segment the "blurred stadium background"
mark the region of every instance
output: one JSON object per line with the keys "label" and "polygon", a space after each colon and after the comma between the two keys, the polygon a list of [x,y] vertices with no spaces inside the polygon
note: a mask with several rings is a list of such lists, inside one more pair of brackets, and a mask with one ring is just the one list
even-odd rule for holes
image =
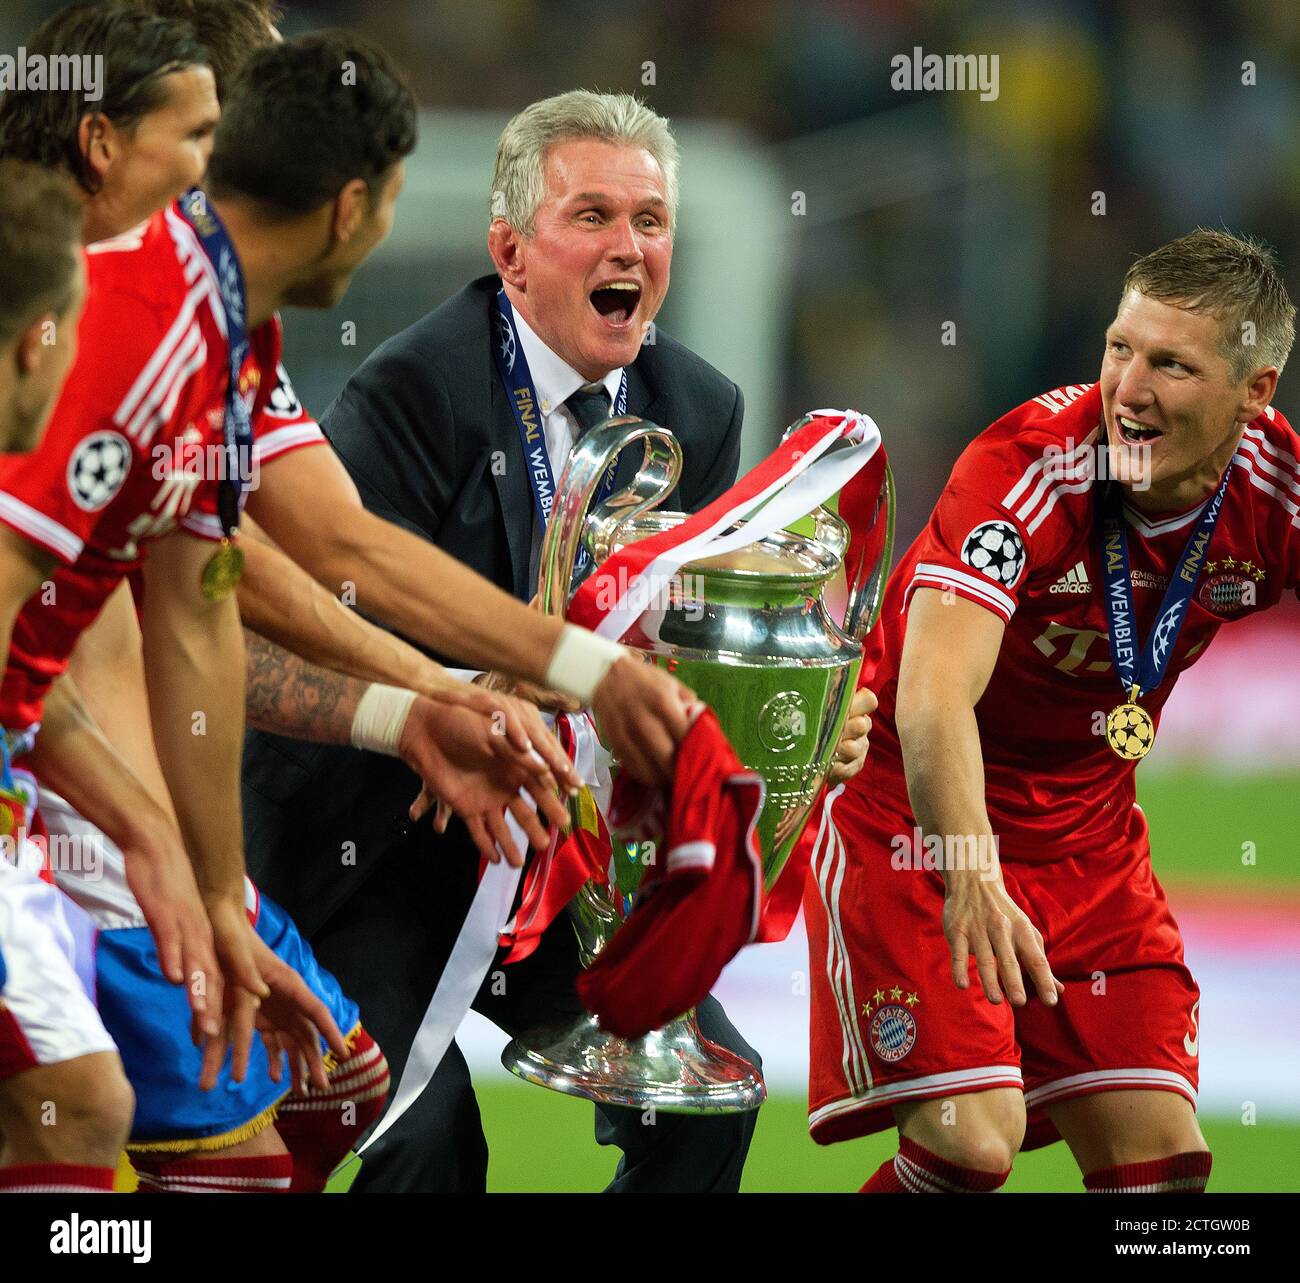
{"label": "blurred stadium background", "polygon": [[[1132,257],[1198,224],[1252,231],[1278,246],[1293,296],[1300,297],[1300,13],[1293,0],[968,3],[927,0],[289,0],[285,33],[338,23],[365,31],[398,56],[426,110],[395,233],[334,314],[290,316],[287,360],[304,401],[321,411],[369,350],[489,267],[483,243],[495,135],[512,111],[543,95],[578,86],[638,93],[673,120],[683,147],[683,196],[673,284],[660,323],[742,384],[747,399],[747,460],[755,460],[804,409],[841,403],[866,409],[880,422],[900,485],[900,547],[916,533],[965,441],[1001,413],[1041,390],[1094,377],[1121,275]],[[1172,698],[1157,750],[1139,772],[1139,792],[1152,821],[1156,867],[1185,929],[1188,959],[1202,986],[1202,1119],[1217,1156],[1212,1189],[1300,1190],[1300,680],[1295,673],[1300,614],[1294,605],[1225,632]],[[766,1055],[770,1091],[746,1179],[747,1190],[854,1189],[891,1148],[879,1139],[818,1152],[803,1132],[807,963],[799,933],[785,945],[748,950],[719,986],[735,1022]],[[495,1189],[599,1189],[615,1160],[593,1144],[589,1106],[515,1082],[496,1064],[503,1037],[477,1021],[463,1037],[478,1074]],[[890,58],[918,46],[928,53],[998,53],[1000,96],[891,90]],[[1020,1161],[1010,1189],[1078,1188],[1068,1154],[1059,1146]],[[59,3],[7,0],[0,12],[0,49],[12,51]],[[1293,372],[1278,399],[1293,422],[1300,409]]]}

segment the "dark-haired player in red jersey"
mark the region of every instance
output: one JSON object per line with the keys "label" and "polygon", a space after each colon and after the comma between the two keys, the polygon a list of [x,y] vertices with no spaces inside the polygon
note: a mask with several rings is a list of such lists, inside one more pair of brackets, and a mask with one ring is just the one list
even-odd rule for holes
{"label": "dark-haired player in red jersey", "polygon": [[1035,398],[991,425],[962,454],[928,524],[895,571],[863,671],[880,696],[871,756],[833,811],[838,830],[817,854],[806,898],[814,977],[809,1129],[822,1144],[897,1126],[901,1149],[863,1187],[870,1192],[990,1191],[1004,1183],[1017,1151],[1064,1138],[1092,1191],[1202,1191],[1212,1160],[1195,1119],[1200,993],[1184,962],[1180,932],[1152,870],[1146,822],[1135,802],[1134,772],[1178,673],[1194,662],[1222,625],[1270,606],[1300,583],[1300,438],[1270,402],[1294,337],[1294,311],[1267,248],[1221,232],[1195,231],[1136,261],[1127,274],[1097,383],[1072,385]]}
{"label": "dark-haired player in red jersey", "polygon": [[[174,206],[125,238],[99,243],[88,255],[87,303],[81,318],[79,353],[37,453],[0,460],[0,541],[11,600],[27,604],[7,611],[8,661],[0,691],[0,722],[12,736],[32,735],[41,724],[46,696],[81,633],[124,577],[141,570],[147,598],[144,616],[156,739],[228,977],[263,1000],[262,1012],[296,1022],[295,1012],[312,1012],[340,1052],[344,1045],[321,1003],[254,937],[245,918],[242,844],[235,817],[242,713],[242,645],[234,599],[204,590],[219,535],[211,530],[218,486],[211,469],[191,466],[223,443],[227,349],[217,276],[190,226]],[[51,782],[79,795],[96,795],[107,833],[130,835],[129,817],[104,813],[105,781],[120,773],[108,752],[102,762],[50,763]],[[255,417],[272,386],[279,355],[279,329],[268,319],[254,327],[240,382]],[[42,774],[40,739],[25,762]]]}

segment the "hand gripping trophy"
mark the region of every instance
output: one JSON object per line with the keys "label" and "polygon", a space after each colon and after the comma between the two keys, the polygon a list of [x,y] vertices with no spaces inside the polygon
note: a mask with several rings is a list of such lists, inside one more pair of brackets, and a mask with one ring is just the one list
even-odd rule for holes
{"label": "hand gripping trophy", "polygon": [[[542,551],[539,590],[543,610],[564,615],[588,578],[585,606],[600,600],[598,632],[645,652],[710,704],[743,765],[761,775],[767,788],[757,831],[766,892],[772,894],[786,871],[801,882],[806,863],[789,860],[820,797],[861,666],[863,641],[877,619],[893,550],[893,485],[877,427],[865,415],[828,410],[805,416],[789,428],[780,447],[704,511],[693,516],[656,507],[675,488],[681,467],[681,447],[667,430],[632,416],[612,419],[586,433],[574,447],[560,480]],[[567,1026],[533,1030],[511,1042],[501,1056],[507,1068],[531,1082],[606,1103],[693,1113],[730,1112],[758,1108],[766,1091],[755,1066],[704,1038],[691,1011],[639,1039],[618,1038],[589,1015]],[[590,965],[632,911],[643,868],[638,844],[613,833],[607,878],[590,880],[568,904],[584,965]],[[644,456],[633,481],[606,499],[619,453],[640,441]],[[786,885],[783,901],[796,905],[801,887]],[[594,579],[617,563],[619,575]]]}

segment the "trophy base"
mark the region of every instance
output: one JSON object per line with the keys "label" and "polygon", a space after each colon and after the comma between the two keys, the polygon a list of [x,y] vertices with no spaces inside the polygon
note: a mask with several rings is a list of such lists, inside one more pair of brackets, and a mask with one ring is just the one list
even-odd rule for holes
{"label": "trophy base", "polygon": [[737,1113],[758,1109],[767,1094],[761,1074],[750,1062],[703,1037],[693,1011],[639,1039],[624,1039],[602,1029],[593,1016],[586,1016],[571,1025],[536,1030],[512,1041],[502,1053],[502,1065],[523,1079],[557,1091],[607,1104],[691,1114]]}

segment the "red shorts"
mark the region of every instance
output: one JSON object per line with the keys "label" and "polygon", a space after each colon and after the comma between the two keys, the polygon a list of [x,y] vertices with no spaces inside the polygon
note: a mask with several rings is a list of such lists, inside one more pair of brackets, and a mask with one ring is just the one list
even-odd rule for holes
{"label": "red shorts", "polygon": [[1033,998],[1020,1010],[986,1001],[972,958],[970,988],[959,991],[951,980],[949,949],[942,930],[943,886],[940,872],[919,866],[910,818],[891,814],[849,792],[837,799],[833,812],[839,840],[831,833],[815,852],[804,900],[812,977],[809,1125],[814,1141],[832,1143],[892,1127],[893,1105],[1003,1087],[1023,1090],[1028,1112],[1027,1150],[1059,1139],[1044,1107],[1084,1094],[1114,1089],[1167,1089],[1196,1102],[1199,990],[1184,963],[1180,932],[1152,870],[1146,821],[1135,807],[1123,846],[1096,856],[1046,863],[1002,862],[1007,889],[1043,935],[1048,960],[1066,992],[1054,1009]]}

